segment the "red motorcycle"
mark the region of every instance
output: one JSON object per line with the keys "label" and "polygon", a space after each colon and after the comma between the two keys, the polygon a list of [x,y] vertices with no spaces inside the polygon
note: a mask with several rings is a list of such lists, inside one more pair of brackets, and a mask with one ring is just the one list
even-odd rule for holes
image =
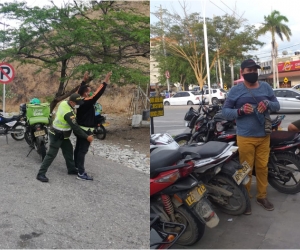
{"label": "red motorcycle", "polygon": [[161,221],[159,216],[154,213],[150,213],[150,248],[153,249],[153,248],[158,249],[168,249],[172,247],[178,240],[185,231],[186,230],[186,226],[182,224],[170,222],[163,222]]}
{"label": "red motorcycle", "polygon": [[[217,226],[219,219],[218,217],[212,209],[206,197],[206,189],[202,182],[198,181],[195,177],[191,175],[194,169],[194,163],[191,159],[187,160],[182,160],[183,158],[179,150],[155,150],[151,152],[150,163],[150,209],[159,216],[161,221],[164,222],[178,223],[186,226],[186,230],[177,241],[177,244],[182,245],[192,245],[202,238],[206,226],[211,228]],[[177,161],[177,165],[172,165]]]}

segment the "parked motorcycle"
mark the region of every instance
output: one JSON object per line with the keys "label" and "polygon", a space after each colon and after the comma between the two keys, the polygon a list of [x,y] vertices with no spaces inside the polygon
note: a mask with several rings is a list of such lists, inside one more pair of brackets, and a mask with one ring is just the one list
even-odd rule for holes
{"label": "parked motorcycle", "polygon": [[[158,149],[167,149],[176,152],[180,152],[179,157],[181,156],[186,159],[193,157],[195,166],[193,174],[198,180],[203,182],[207,190],[208,199],[222,211],[231,215],[236,215],[243,214],[246,209],[250,204],[249,196],[243,184],[248,183],[249,179],[248,174],[250,170],[250,166],[246,163],[242,165],[236,160],[232,159],[238,147],[232,146],[233,143],[211,142],[203,144],[192,144],[194,145],[180,147],[169,134],[152,134],[150,142],[150,149],[153,152]],[[177,163],[174,158],[173,164]]]}
{"label": "parked motorcycle", "polygon": [[109,125],[106,122],[106,117],[101,115],[102,111],[102,105],[98,102],[94,104],[95,112],[95,120],[96,124],[94,129],[93,132],[93,133],[98,139],[103,140],[106,138],[106,134],[107,132],[105,126]]}
{"label": "parked motorcycle", "polygon": [[[157,149],[152,151],[150,159],[150,208],[159,216],[161,221],[183,224],[186,226],[186,230],[176,242],[180,245],[192,245],[202,238],[206,226],[211,228],[217,226],[219,219],[213,210],[205,197],[206,193],[206,189],[202,182],[200,182],[193,176],[191,174],[194,168],[194,164],[192,160],[182,160],[181,152],[174,150],[167,150],[163,149]],[[173,162],[177,162],[176,166]]]}
{"label": "parked motorcycle", "polygon": [[[13,139],[17,141],[20,141],[24,139],[25,129],[24,123],[21,115],[16,115],[8,118],[3,116],[3,115],[4,114],[0,113],[0,136],[6,136],[6,141],[8,145],[8,139],[7,135],[10,134]],[[0,112],[2,112],[4,111],[2,110],[0,110]]]}
{"label": "parked motorcycle", "polygon": [[106,129],[104,125],[106,125],[106,117],[99,114],[95,117],[96,121],[96,125],[94,129],[93,133],[98,139],[103,140],[106,138],[106,133],[107,133]]}
{"label": "parked motorcycle", "polygon": [[[277,130],[285,116],[286,115],[279,115],[274,119],[272,121],[272,132],[270,137],[271,143],[270,153],[268,165],[268,181],[273,188],[282,193],[293,194],[300,192],[300,163],[299,148],[300,142],[298,133]],[[199,124],[198,123],[199,129],[190,137],[186,134],[177,135],[174,139],[176,141],[181,141],[185,140],[188,145],[192,140],[208,142],[209,141],[236,142],[236,129],[232,127],[234,121],[227,121],[222,115],[218,113],[211,120],[206,119],[203,123]],[[255,169],[254,167],[253,175],[255,175]]]}
{"label": "parked motorcycle", "polygon": [[[191,129],[190,133],[183,133],[175,136],[174,140],[181,145],[191,144],[197,142],[207,142],[212,140],[221,141],[228,141],[221,139],[227,136],[231,136],[232,133],[235,134],[235,120],[230,121],[225,119],[220,111],[220,106],[214,106],[208,107],[201,104],[198,112],[192,108],[189,109],[184,118],[186,122],[186,126]],[[285,115],[279,115],[274,119],[272,119],[272,130],[277,131],[282,121],[285,117]],[[203,114],[201,114],[199,110],[203,110]]]}
{"label": "parked motorcycle", "polygon": [[150,213],[150,249],[168,249],[172,247],[178,240],[185,231],[187,227],[183,224],[176,223],[172,222],[165,222],[161,221],[159,215],[158,215],[154,213]]}
{"label": "parked motorcycle", "polygon": [[37,101],[36,103],[28,104],[20,104],[20,114],[24,117],[26,122],[25,125],[26,128],[25,133],[25,139],[27,143],[31,148],[27,156],[35,149],[39,155],[42,161],[46,155],[47,148],[46,146],[48,142],[48,126],[50,122],[50,107],[49,103],[40,103]]}

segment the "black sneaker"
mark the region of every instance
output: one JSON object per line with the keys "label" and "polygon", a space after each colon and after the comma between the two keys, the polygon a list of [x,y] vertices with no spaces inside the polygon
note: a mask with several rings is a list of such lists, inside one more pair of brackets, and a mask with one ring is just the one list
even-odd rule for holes
{"label": "black sneaker", "polygon": [[73,171],[68,171],[68,175],[77,175],[78,173],[78,171],[76,170],[71,170]]}
{"label": "black sneaker", "polygon": [[38,180],[42,182],[47,182],[50,180],[43,174],[38,174],[36,178]]}
{"label": "black sneaker", "polygon": [[87,175],[87,173],[83,173],[81,176],[78,172],[77,179],[82,180],[91,180],[92,182],[93,178]]}

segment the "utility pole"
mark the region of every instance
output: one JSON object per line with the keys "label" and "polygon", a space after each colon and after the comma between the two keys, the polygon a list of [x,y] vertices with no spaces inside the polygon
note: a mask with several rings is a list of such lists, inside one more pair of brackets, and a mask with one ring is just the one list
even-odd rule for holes
{"label": "utility pole", "polygon": [[223,88],[223,85],[222,76],[220,62],[219,53],[219,49],[217,49],[217,58],[218,62],[219,74],[220,83],[220,87]]}
{"label": "utility pole", "polygon": [[233,87],[234,83],[234,69],[233,64],[233,60],[232,57],[230,61],[231,73],[231,87]]}
{"label": "utility pole", "polygon": [[203,20],[203,26],[204,34],[205,52],[206,64],[207,74],[207,78],[209,94],[209,104],[212,104],[211,99],[211,91],[210,74],[209,62],[208,49],[207,32],[206,22],[205,18],[205,8],[206,0],[204,0],[204,7],[202,4]]}
{"label": "utility pole", "polygon": [[216,60],[215,64],[215,68],[216,78],[217,84],[219,82],[218,71],[218,65]]}
{"label": "utility pole", "polygon": [[271,43],[272,45],[272,64],[273,80],[273,89],[276,89],[278,86],[277,87],[276,74],[275,57],[275,42],[273,39]]}
{"label": "utility pole", "polygon": [[[5,114],[5,102],[6,90],[4,82],[3,85],[3,102],[2,106],[3,105],[2,109],[3,111],[4,116]],[[0,22],[0,24],[2,24],[4,28],[4,32],[3,43],[3,52],[5,48],[5,37],[6,27],[9,26],[11,25],[9,25],[4,22],[5,23]]]}
{"label": "utility pole", "polygon": [[[165,37],[164,28],[162,14],[162,8],[160,4],[160,12],[159,10],[160,16],[159,14],[160,18],[161,25],[162,31],[162,37],[163,49],[165,60],[165,66],[167,66],[166,61],[167,61],[166,58],[165,40]],[[167,84],[168,94],[168,98],[170,98],[170,89],[169,84],[170,86],[169,82],[169,78],[167,78]],[[168,70],[167,68],[166,70]]]}
{"label": "utility pole", "polygon": [[278,50],[278,45],[279,44],[275,43],[275,49],[274,47],[275,51],[275,62],[276,76],[276,83],[278,89],[279,87],[279,83],[278,68],[277,64]]}

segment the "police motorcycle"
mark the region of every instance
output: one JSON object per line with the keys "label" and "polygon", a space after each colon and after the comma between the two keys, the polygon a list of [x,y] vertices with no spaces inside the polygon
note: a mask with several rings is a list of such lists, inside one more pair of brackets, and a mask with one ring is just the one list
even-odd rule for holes
{"label": "police motorcycle", "polygon": [[42,161],[46,155],[47,148],[46,146],[48,142],[48,126],[50,123],[50,103],[41,103],[38,98],[34,98],[30,100],[30,103],[26,103],[20,104],[20,114],[24,117],[25,121],[25,139],[27,143],[31,148],[27,156],[35,149],[40,157]]}
{"label": "police motorcycle", "polygon": [[10,117],[4,117],[2,108],[1,110],[0,108],[0,136],[6,136],[6,141],[8,145],[8,139],[7,135],[10,134],[13,139],[17,141],[20,141],[24,139],[24,135],[25,129],[24,122],[21,120],[23,119],[21,115],[17,115]]}

